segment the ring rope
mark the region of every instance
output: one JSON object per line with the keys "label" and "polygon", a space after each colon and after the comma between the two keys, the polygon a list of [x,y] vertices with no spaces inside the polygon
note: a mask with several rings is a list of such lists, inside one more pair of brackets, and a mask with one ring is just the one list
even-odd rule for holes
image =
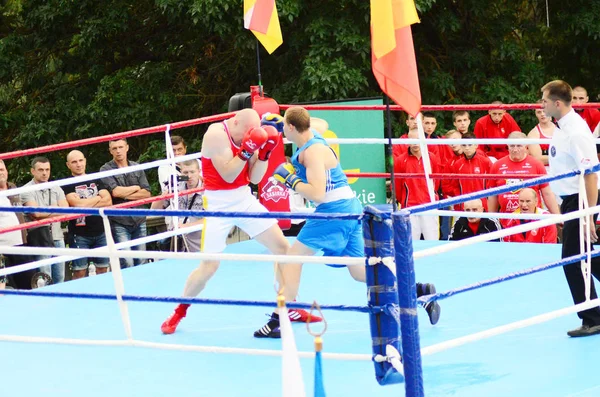
{"label": "ring rope", "polygon": [[[89,174],[52,181],[45,182],[41,184],[26,185],[18,188],[3,190],[0,191],[0,197],[12,196],[15,195],[38,190],[45,190],[54,187],[59,187],[70,184],[85,182],[95,179],[100,179],[112,176],[125,174],[138,171],[142,171],[148,169],[171,163],[171,159],[164,159],[141,164],[130,166]],[[177,159],[182,162],[189,160],[197,159],[201,157],[201,153],[188,154],[190,155],[181,156]]]}
{"label": "ring rope", "polygon": [[[351,220],[360,220],[364,216],[360,214],[336,213],[307,213],[277,212],[255,212],[221,211],[189,210],[174,210],[114,208],[105,207],[103,212],[108,216],[155,216],[159,215],[164,216],[184,216],[207,217],[244,218],[290,219],[318,219]],[[99,215],[99,208],[69,207],[0,207],[0,212],[19,212],[28,213],[37,212],[74,214]]]}
{"label": "ring rope", "polygon": [[[459,110],[484,111],[493,109],[510,110],[529,110],[542,109],[541,104],[537,103],[534,104],[520,103],[514,104],[476,104],[470,105],[466,104],[448,105],[421,105],[421,112],[434,111],[455,111]],[[316,110],[335,110],[354,111],[358,110],[369,111],[380,111],[387,110],[386,105],[302,105],[307,111]],[[600,103],[587,103],[585,104],[572,104],[573,109],[600,108]],[[398,105],[392,105],[388,107],[393,111],[405,111],[405,109]],[[280,109],[285,110],[296,105],[280,104]]]}
{"label": "ring rope", "polygon": [[[4,160],[62,150],[70,149],[88,145],[137,136],[155,133],[162,132],[166,129],[166,124],[101,136],[66,142],[34,148],[14,151],[12,152],[0,153],[0,159]],[[425,111],[479,110],[499,109],[512,110],[531,110],[541,108],[539,104],[479,104],[475,105],[423,105],[420,110]],[[235,111],[221,114],[177,122],[171,124],[171,129],[178,129],[201,124],[209,123],[226,119],[235,115]],[[381,105],[374,106],[354,105],[337,106],[313,105],[303,105],[308,110],[386,110],[386,107]],[[596,108],[600,107],[600,103],[589,103],[585,104],[572,105],[577,109]],[[390,110],[403,110],[401,106],[391,105]],[[280,109],[285,110],[294,105],[279,105]]]}
{"label": "ring rope", "polygon": [[[532,138],[480,138],[466,139],[444,138],[442,139],[424,139],[428,146],[453,145],[473,144],[490,145],[502,145],[515,144],[519,145],[542,144],[549,144],[550,139]],[[389,145],[390,141],[384,138],[325,138],[326,142],[330,144],[378,144]],[[391,140],[393,145],[407,146],[413,144],[419,144],[420,140],[416,138],[395,138]],[[284,144],[291,144],[293,143],[285,138]],[[600,144],[600,138],[595,138],[594,141]]]}
{"label": "ring rope", "polygon": [[[0,335],[0,341],[30,343],[45,343],[96,346],[127,346],[196,352],[226,354],[243,354],[247,355],[281,357],[282,350],[251,349],[243,348],[230,348],[214,346],[197,346],[159,343],[136,340],[100,340],[65,338],[9,335]],[[480,340],[518,329],[548,321],[562,316],[591,308],[599,305],[600,299],[590,301],[530,318],[462,337],[426,347],[421,349],[421,356],[429,355],[440,352],[475,341]],[[334,353],[322,352],[323,358],[332,360],[353,361],[372,361],[372,354]],[[299,351],[298,356],[302,358],[314,358],[314,352],[305,352]]]}
{"label": "ring rope", "polygon": [[476,333],[450,340],[426,347],[421,350],[421,355],[427,355],[440,352],[463,345],[519,329],[549,321],[570,314],[596,307],[600,305],[600,299],[594,299],[572,306],[539,315]]}
{"label": "ring rope", "polygon": [[513,213],[482,212],[468,212],[462,211],[440,210],[431,210],[421,214],[421,216],[438,216],[461,217],[473,218],[510,219],[523,219],[536,220],[554,217],[558,214],[554,214]]}
{"label": "ring rope", "polygon": [[[35,269],[39,267],[50,265],[82,258],[97,255],[95,250],[92,255],[79,255],[80,250],[73,256],[61,256],[44,259],[11,267],[10,268],[0,269],[0,275],[5,275]],[[182,234],[182,231],[175,231],[173,230],[160,233],[116,244],[117,249],[130,248],[134,246],[156,241]],[[39,252],[46,252],[56,248],[24,247],[16,247],[21,248],[22,252],[14,252],[14,246],[5,246],[0,248],[5,253],[23,254],[25,252],[38,252],[35,250],[43,250]],[[197,225],[186,228],[184,233],[189,233],[201,230],[204,225]],[[106,250],[105,246],[97,249]]]}
{"label": "ring rope", "polygon": [[[223,299],[196,298],[186,297],[150,296],[122,294],[121,297],[123,301],[144,302],[152,302],[186,304],[198,304],[253,307],[277,307],[277,301],[262,301]],[[85,293],[46,291],[36,290],[3,290],[2,294],[10,295],[29,296],[38,296],[48,298],[77,298],[97,300],[118,300],[118,296],[111,294]],[[338,311],[348,311],[366,313],[384,311],[383,306],[379,309],[375,307],[351,305],[330,305],[324,304],[319,306],[322,309]],[[314,305],[310,303],[294,302],[286,302],[287,308],[306,309],[310,310]]]}
{"label": "ring rope", "polygon": [[[495,284],[533,274],[557,267],[563,266],[580,261],[586,258],[587,254],[580,254],[568,257],[555,262],[537,266],[514,272],[498,277],[475,283],[443,292],[419,297],[417,301],[423,304],[433,301],[442,300],[461,293],[478,289]],[[596,257],[600,256],[600,250],[595,250],[591,252],[591,257]]]}
{"label": "ring rope", "polygon": [[[138,259],[152,258],[157,259],[185,259],[235,261],[257,261],[266,262],[320,264],[329,263],[342,264],[348,266],[364,266],[367,260],[363,257],[304,256],[294,255],[247,254],[186,252],[125,250],[119,250],[119,257]],[[0,270],[0,276],[17,273],[23,271],[33,269],[45,265],[63,262],[83,257],[110,257],[110,251],[105,247],[90,249],[70,248],[26,247],[12,246],[0,246],[3,253],[14,255],[61,255],[58,257],[45,259],[38,261],[6,268]],[[137,245],[142,244],[144,239],[159,235],[153,235],[145,238],[128,241],[116,245],[118,249],[127,248]],[[369,257],[369,264],[379,263],[383,258]],[[168,233],[172,236],[179,235],[169,231],[160,234],[163,236]],[[186,228],[200,230],[202,225]],[[51,263],[44,261],[52,261]]]}
{"label": "ring rope", "polygon": [[[8,227],[0,228],[0,234],[15,231],[32,228],[57,222],[64,222],[78,218],[82,216],[88,216],[84,214],[77,214],[73,215],[66,215],[53,217],[35,221],[28,222]],[[157,201],[170,199],[174,197],[174,193],[170,193],[162,195],[146,198],[114,205],[105,208],[128,208],[148,204]],[[195,188],[182,191],[181,194],[191,194],[203,192],[205,188]]]}
{"label": "ring rope", "polygon": [[[133,130],[101,136],[72,141],[49,145],[30,149],[20,150],[4,153],[0,153],[0,159],[5,160],[20,157],[29,156],[62,150],[77,148],[88,145],[100,143],[122,139],[137,136],[155,133],[162,132],[167,128],[165,124],[156,126]],[[178,129],[201,124],[209,123],[226,119],[235,115],[235,111],[227,113],[182,121],[170,124],[170,129]]]}
{"label": "ring rope", "polygon": [[479,242],[486,242],[490,240],[499,239],[514,234],[528,231],[546,226],[552,225],[557,223],[571,220],[600,212],[600,205],[591,207],[584,210],[580,210],[564,214],[556,215],[552,217],[519,225],[513,227],[475,236],[470,238],[451,242],[443,245],[418,251],[414,253],[414,259],[417,259],[441,253],[448,252],[461,247],[470,245]]}
{"label": "ring rope", "polygon": [[[548,175],[546,174],[468,174],[446,173],[429,173],[430,178],[439,179],[518,179],[530,179]],[[391,173],[384,173],[376,172],[378,173],[360,172],[345,172],[345,175],[350,178],[391,178]],[[419,178],[425,178],[425,173],[402,173],[400,174],[396,173],[394,179]]]}
{"label": "ring rope", "polygon": [[[543,183],[549,182],[581,174],[581,170],[575,170],[564,173],[555,175],[550,175],[532,179],[511,185],[505,185],[489,189],[479,191],[451,198],[445,199],[432,203],[428,203],[406,208],[410,215],[413,215],[434,209],[438,209],[456,204],[460,204],[464,202],[479,198],[484,198],[490,196],[513,191],[517,189],[539,185]],[[600,164],[599,164],[585,170],[585,174],[587,174],[600,171]]]}
{"label": "ring rope", "polygon": [[[48,343],[68,345],[101,346],[126,346],[158,349],[221,354],[241,354],[259,356],[279,357],[283,354],[281,350],[234,348],[214,346],[199,346],[151,342],[133,339],[134,340],[100,340],[86,339],[64,338],[9,335],[0,335],[0,341],[27,343]],[[326,359],[348,361],[372,361],[372,354],[334,353],[322,352],[322,357]],[[298,354],[300,358],[309,358],[314,359],[315,352],[305,352],[299,351]]]}

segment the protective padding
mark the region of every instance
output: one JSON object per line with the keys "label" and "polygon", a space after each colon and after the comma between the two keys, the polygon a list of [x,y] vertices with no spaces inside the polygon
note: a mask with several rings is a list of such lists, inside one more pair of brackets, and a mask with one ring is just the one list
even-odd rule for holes
{"label": "protective padding", "polygon": [[[389,266],[390,260],[387,265],[381,262],[375,265],[366,264],[366,276],[368,299],[368,304],[372,311],[369,315],[373,357],[380,355],[386,357],[386,346],[391,345],[401,353],[397,284],[394,265]],[[392,222],[391,217],[391,207],[387,206],[368,206],[364,208],[363,233],[365,244],[365,254],[366,258],[377,257],[392,259],[394,255]],[[382,385],[401,383],[404,379],[403,375],[396,371],[390,363],[385,361],[379,362],[374,362],[376,380]]]}

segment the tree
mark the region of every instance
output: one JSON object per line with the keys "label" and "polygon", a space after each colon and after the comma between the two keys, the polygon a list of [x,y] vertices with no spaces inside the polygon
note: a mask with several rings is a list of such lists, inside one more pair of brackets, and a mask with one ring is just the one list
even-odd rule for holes
{"label": "tree", "polygon": [[[252,34],[243,28],[242,2],[207,0],[109,0],[105,1],[9,0],[0,7],[0,111],[1,144],[7,151],[96,136],[224,112],[230,96],[257,83],[256,42]],[[531,0],[500,0],[492,3],[473,0],[417,0],[421,23],[413,27],[423,100],[424,104],[509,102],[528,102],[539,98],[539,87],[555,76],[586,87],[593,96],[600,91],[594,72],[600,69],[600,60],[594,55],[600,39],[600,28],[594,18],[600,14],[599,3],[579,0],[550,5],[550,28],[546,27],[545,3]],[[296,0],[276,0],[285,43],[270,56],[260,49],[265,90],[282,104],[382,95],[371,73],[369,29],[369,2],[362,0],[346,0],[311,2]],[[153,159],[165,156],[160,134],[131,140],[131,159]],[[90,172],[110,158],[104,144],[87,147]],[[197,151],[206,126],[201,126],[180,131]],[[10,163],[11,174],[22,182],[29,178],[25,158]],[[56,177],[67,176],[63,153],[51,154]],[[533,112],[513,112],[525,130],[533,124]],[[441,116],[440,129],[451,128],[450,114]],[[402,126],[402,114],[395,114],[396,129]]]}

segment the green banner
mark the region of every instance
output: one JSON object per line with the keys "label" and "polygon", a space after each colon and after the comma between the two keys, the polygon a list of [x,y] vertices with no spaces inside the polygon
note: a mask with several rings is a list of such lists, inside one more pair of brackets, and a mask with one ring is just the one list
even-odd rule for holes
{"label": "green banner", "polygon": [[[311,116],[321,118],[327,121],[330,129],[324,138],[384,138],[384,120],[382,111],[349,111],[345,110],[337,111],[310,111]],[[341,144],[332,146],[339,155],[342,168],[347,172],[385,172],[385,146],[380,144]],[[356,196],[363,205],[372,204],[386,204],[386,187],[384,178],[349,178],[350,185]],[[324,105],[382,105],[382,99],[375,99],[371,100],[360,100],[344,102],[324,103],[318,103]]]}

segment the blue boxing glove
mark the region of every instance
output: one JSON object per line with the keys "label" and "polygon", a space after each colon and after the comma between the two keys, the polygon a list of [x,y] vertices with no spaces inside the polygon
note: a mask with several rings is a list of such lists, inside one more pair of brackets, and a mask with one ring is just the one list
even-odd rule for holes
{"label": "blue boxing glove", "polygon": [[267,112],[262,116],[261,121],[261,126],[269,125],[274,127],[279,133],[283,133],[284,129],[284,118],[280,115]]}
{"label": "blue boxing glove", "polygon": [[275,170],[273,175],[276,180],[281,183],[294,190],[298,183],[302,181],[296,174],[295,170],[292,164],[288,163],[282,163]]}

